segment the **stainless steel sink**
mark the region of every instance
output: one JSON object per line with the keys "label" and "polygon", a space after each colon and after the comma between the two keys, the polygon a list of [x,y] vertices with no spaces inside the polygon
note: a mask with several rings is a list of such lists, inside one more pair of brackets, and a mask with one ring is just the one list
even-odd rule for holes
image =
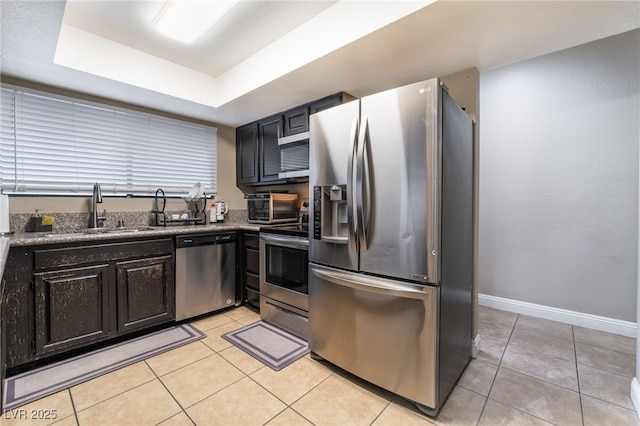
{"label": "stainless steel sink", "polygon": [[135,233],[149,231],[153,231],[158,228],[146,227],[137,227],[135,228],[83,228],[67,232],[53,233],[46,234],[40,236],[53,237],[51,238],[59,237],[57,238],[70,237],[84,235],[92,235],[115,234],[122,234]]}

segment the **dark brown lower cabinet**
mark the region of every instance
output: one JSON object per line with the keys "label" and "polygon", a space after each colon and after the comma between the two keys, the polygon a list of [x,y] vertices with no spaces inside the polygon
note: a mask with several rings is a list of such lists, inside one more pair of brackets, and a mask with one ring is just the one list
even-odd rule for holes
{"label": "dark brown lower cabinet", "polygon": [[78,268],[74,268],[35,274],[34,278],[35,296],[35,348],[36,354],[45,354],[80,347],[107,338],[113,331],[110,321],[109,302],[109,264]]}
{"label": "dark brown lower cabinet", "polygon": [[174,318],[173,287],[173,280],[168,278],[173,277],[173,266],[172,257],[167,255],[158,257],[116,263],[116,269],[118,300],[118,331],[132,331],[163,323]]}
{"label": "dark brown lower cabinet", "polygon": [[6,281],[3,302],[3,331],[6,336],[6,347],[2,348],[7,368],[13,368],[128,333],[175,320],[174,250],[173,237],[144,240],[118,241],[79,245],[68,244],[11,248],[3,277]]}
{"label": "dark brown lower cabinet", "polygon": [[259,293],[260,289],[259,266],[259,233],[245,231],[243,237],[243,246],[241,274],[241,280],[243,292],[243,300],[255,308],[259,309]]}

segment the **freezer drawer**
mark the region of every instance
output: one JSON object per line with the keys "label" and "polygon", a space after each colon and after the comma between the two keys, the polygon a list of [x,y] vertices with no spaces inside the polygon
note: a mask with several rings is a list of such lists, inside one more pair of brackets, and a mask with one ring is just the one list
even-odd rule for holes
{"label": "freezer drawer", "polygon": [[321,266],[310,263],[309,286],[309,347],[312,352],[332,363],[372,383],[429,408],[435,408],[438,400],[437,354],[438,328],[439,288],[383,279]]}

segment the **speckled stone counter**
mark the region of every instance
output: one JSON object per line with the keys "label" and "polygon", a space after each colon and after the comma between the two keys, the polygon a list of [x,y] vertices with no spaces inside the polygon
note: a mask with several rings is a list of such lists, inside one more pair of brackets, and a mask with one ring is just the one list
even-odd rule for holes
{"label": "speckled stone counter", "polygon": [[9,250],[11,238],[7,236],[0,236],[0,283],[2,283],[2,277],[6,262]]}
{"label": "speckled stone counter", "polygon": [[127,240],[141,238],[148,238],[160,236],[169,236],[196,233],[245,230],[257,232],[264,225],[252,224],[245,221],[234,222],[227,221],[217,224],[157,227],[152,226],[128,229],[108,228],[88,229],[80,229],[75,232],[17,232],[9,236],[0,236],[0,283],[2,283],[2,277],[7,260],[10,246],[25,246],[59,244],[87,242],[109,240]]}
{"label": "speckled stone counter", "polygon": [[[128,229],[108,228],[88,229],[84,229],[73,232],[19,232],[10,237],[10,246],[17,246],[53,244],[81,242],[86,242],[108,240],[116,240],[138,238],[145,238],[157,236],[169,236],[196,233],[206,233],[210,232],[244,230],[254,231],[258,231],[261,225],[246,223],[248,222],[223,222],[225,223],[201,225],[173,226],[162,227],[152,226]],[[4,261],[6,261],[6,252],[4,256]]]}

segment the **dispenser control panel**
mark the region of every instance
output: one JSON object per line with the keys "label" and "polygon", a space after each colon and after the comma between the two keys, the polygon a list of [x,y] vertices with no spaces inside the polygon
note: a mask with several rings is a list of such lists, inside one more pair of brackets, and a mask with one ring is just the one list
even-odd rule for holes
{"label": "dispenser control panel", "polygon": [[321,207],[322,193],[322,186],[314,186],[313,191],[313,239],[320,240],[321,238],[321,213],[322,205]]}

